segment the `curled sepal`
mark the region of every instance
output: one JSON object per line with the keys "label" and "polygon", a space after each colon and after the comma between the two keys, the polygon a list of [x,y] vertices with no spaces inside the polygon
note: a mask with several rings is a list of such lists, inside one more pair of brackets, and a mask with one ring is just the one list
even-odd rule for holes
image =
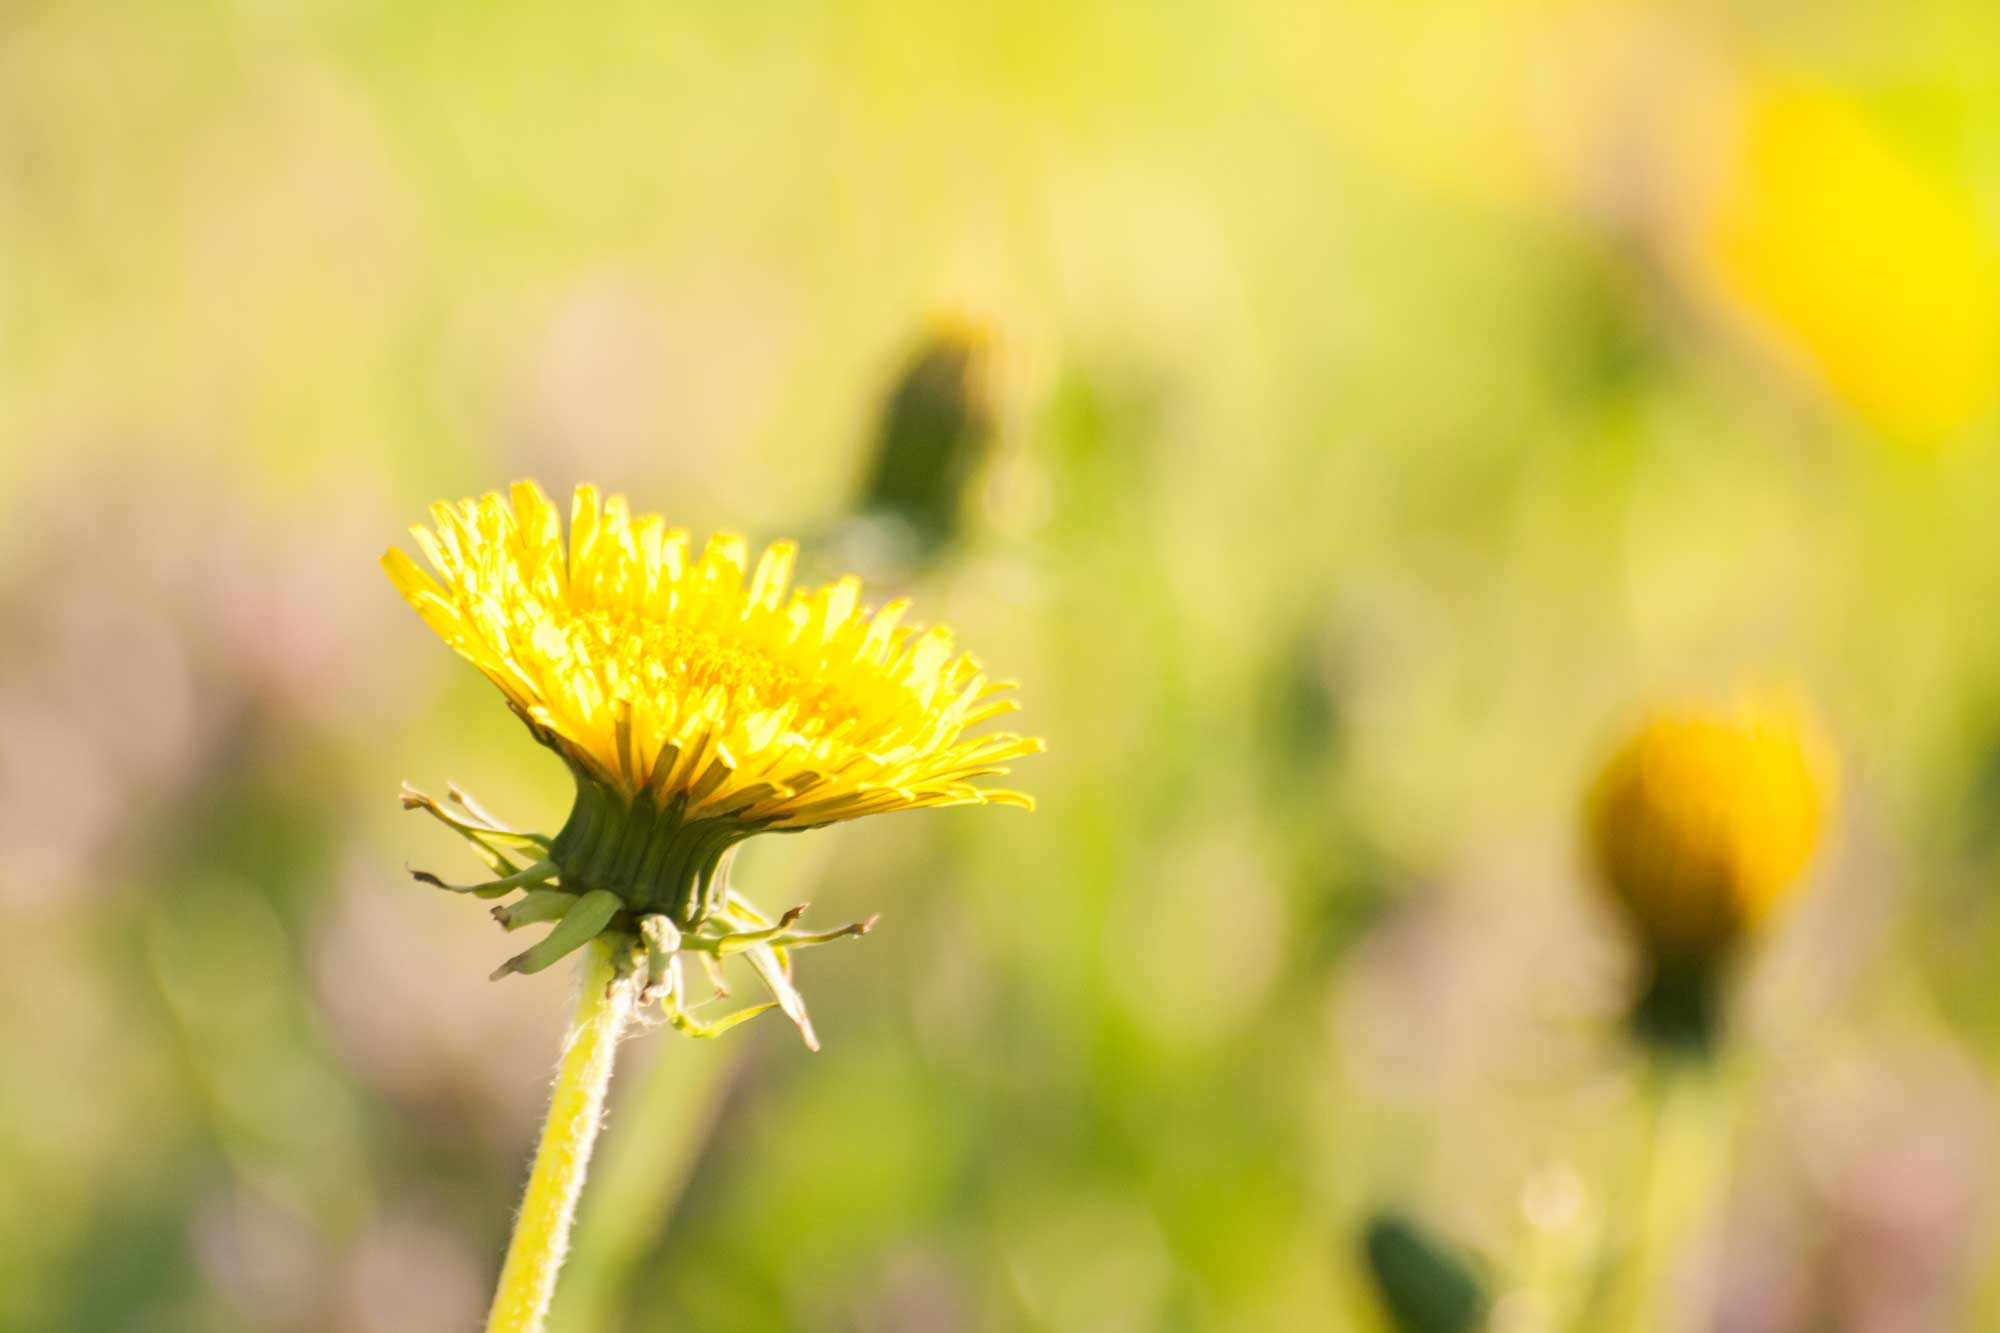
{"label": "curled sepal", "polygon": [[731,990],[723,973],[719,959],[715,955],[703,953],[697,954],[713,993],[712,999],[723,999],[730,996]]}
{"label": "curled sepal", "polygon": [[[448,784],[449,799],[465,813],[457,813],[435,799],[405,782],[399,795],[404,809],[421,809],[463,837],[474,854],[493,872],[497,879],[480,885],[454,886],[427,872],[411,872],[420,881],[455,892],[469,892],[481,898],[501,897],[515,887],[532,887],[548,881],[557,872],[548,857],[550,840],[540,835],[518,831],[503,825],[455,784]],[[523,851],[533,852],[532,860]]]}
{"label": "curled sepal", "polygon": [[[639,996],[642,1005],[659,1004],[667,1022],[683,1034],[703,1038],[713,1038],[778,1005],[774,1002],[747,1007],[710,1023],[697,1019],[685,1004],[684,975],[680,954],[685,937],[671,919],[658,913],[640,917],[639,931],[647,978]],[[704,963],[712,963],[713,955],[701,954]],[[717,998],[727,993],[719,988]]]}
{"label": "curled sepal", "polygon": [[802,996],[792,984],[784,966],[779,962],[771,946],[767,944],[756,944],[745,950],[745,956],[773,997],[776,1004],[794,1023],[808,1049],[817,1052],[820,1046]]}
{"label": "curled sepal", "polygon": [[[684,942],[686,948],[720,958],[746,952],[759,945],[767,945],[778,951],[778,959],[790,973],[785,951],[868,934],[879,921],[879,914],[829,930],[811,932],[791,930],[810,905],[801,903],[786,911],[775,924],[764,924],[762,918],[745,911],[740,903],[731,904],[738,915],[750,917],[753,928],[736,930],[718,935],[688,935]],[[731,925],[726,914],[718,914],[717,919]]]}
{"label": "curled sepal", "polygon": [[527,950],[509,959],[493,972],[490,979],[497,980],[511,973],[531,974],[541,971],[593,939],[607,927],[623,906],[621,898],[607,890],[593,890],[577,899],[546,937]]}
{"label": "curled sepal", "polygon": [[844,938],[856,938],[870,933],[880,919],[879,913],[830,930],[814,932],[796,932],[778,935],[771,941],[774,945],[793,949],[828,943]]}
{"label": "curled sepal", "polygon": [[791,980],[791,950],[864,935],[872,929],[880,917],[874,916],[831,930],[814,932],[793,929],[808,907],[804,903],[789,909],[773,923],[732,888],[726,893],[725,906],[712,914],[710,919],[723,930],[717,934],[690,933],[683,937],[682,948],[709,959],[743,955],[771,994],[777,1006],[793,1021],[808,1048],[817,1052],[820,1046],[804,1001]]}
{"label": "curled sepal", "polygon": [[536,889],[547,885],[556,877],[557,869],[553,862],[543,860],[492,881],[461,885],[448,883],[430,872],[412,870],[411,875],[418,881],[454,893],[469,893],[482,898],[500,897],[518,888]]}
{"label": "curled sepal", "polygon": [[512,931],[528,925],[558,920],[578,901],[579,895],[559,888],[534,888],[514,902],[493,908],[491,914],[505,930]]}
{"label": "curled sepal", "polygon": [[[595,787],[579,782],[579,807],[591,817],[580,821],[574,811],[564,834],[553,839],[508,828],[453,784],[449,806],[407,785],[401,794],[404,807],[423,810],[460,834],[495,874],[487,881],[454,885],[427,871],[411,871],[417,879],[453,893],[498,899],[519,890],[521,896],[491,909],[494,920],[508,932],[548,922],[549,934],[495,969],[492,978],[540,972],[593,940],[603,940],[616,968],[618,983],[632,986],[642,1006],[656,1005],[664,1021],[689,1036],[714,1037],[774,1007],[791,1019],[809,1050],[820,1046],[805,1003],[792,980],[793,951],[868,933],[877,922],[873,916],[827,930],[801,929],[805,903],[771,919],[729,886],[730,853],[745,833],[709,820],[700,838],[688,841],[684,824],[674,822],[665,841],[654,836],[663,813],[635,816],[626,806],[612,828],[632,836],[602,837],[609,806]],[[708,1021],[697,1013],[730,994],[721,972],[726,958],[743,956],[772,998]],[[634,871],[661,859],[706,867],[693,895],[642,892],[652,881]],[[688,982],[697,961],[714,989],[712,997],[691,1004]]]}
{"label": "curled sepal", "polygon": [[421,809],[474,843],[487,846],[548,849],[552,840],[542,835],[515,830],[495,822],[455,784],[447,786],[452,799],[467,812],[461,815],[452,811],[428,794],[404,782],[399,795],[404,809]]}
{"label": "curled sepal", "polygon": [[686,1035],[707,1039],[718,1037],[735,1027],[779,1006],[775,1001],[742,1008],[712,1022],[703,1022],[694,1018],[676,1003],[667,1009],[668,1022],[678,1031]]}
{"label": "curled sepal", "polygon": [[774,923],[732,888],[726,895],[726,909],[714,918],[729,931],[719,935],[691,935],[686,947],[719,957],[746,951],[755,944],[768,944],[774,952],[776,960],[787,978],[791,975],[790,950],[868,934],[880,920],[879,913],[827,931],[796,931],[792,929],[810,904],[799,904],[788,910]]}

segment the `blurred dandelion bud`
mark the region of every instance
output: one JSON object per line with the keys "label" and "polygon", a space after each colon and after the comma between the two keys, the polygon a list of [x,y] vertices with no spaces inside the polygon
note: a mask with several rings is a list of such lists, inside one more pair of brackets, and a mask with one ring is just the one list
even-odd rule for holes
{"label": "blurred dandelion bud", "polygon": [[1755,73],[1730,80],[1718,92],[1690,100],[1676,119],[1669,245],[1694,288],[1744,334],[1846,405],[1875,430],[1908,445],[1937,444],[1981,418],[2000,395],[2000,265],[1968,192],[1904,151],[1858,104],[1827,88]]}
{"label": "blurred dandelion bud", "polygon": [[1489,1304],[1482,1282],[1466,1263],[1446,1245],[1397,1212],[1383,1212],[1370,1219],[1363,1236],[1363,1251],[1380,1300],[1396,1333],[1473,1333],[1484,1326]]}
{"label": "blurred dandelion bud", "polygon": [[1632,1015],[1635,1033],[1661,1047],[1701,1051],[1711,1044],[1718,1028],[1721,990],[1730,961],[1763,930],[1794,892],[1817,843],[1835,775],[1830,751],[1802,701],[1787,694],[1743,694],[1728,708],[1668,707],[1653,711],[1610,757],[1586,798],[1586,829],[1598,879],[1629,925],[1649,970]]}
{"label": "blurred dandelion bud", "polygon": [[995,432],[997,335],[989,323],[956,314],[935,317],[887,397],[877,429],[869,474],[855,507],[862,519],[892,527],[916,564],[933,559],[959,535],[967,492],[985,465]]}

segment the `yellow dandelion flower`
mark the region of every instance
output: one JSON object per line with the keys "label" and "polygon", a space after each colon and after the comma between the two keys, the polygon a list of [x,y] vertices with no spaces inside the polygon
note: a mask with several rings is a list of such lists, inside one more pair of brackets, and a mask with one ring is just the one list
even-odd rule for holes
{"label": "yellow dandelion flower", "polygon": [[[566,542],[555,506],[532,481],[510,491],[431,508],[432,525],[411,530],[434,573],[397,548],[382,558],[391,580],[434,631],[497,685],[535,738],[559,754],[573,773],[578,794],[568,822],[552,840],[515,833],[462,800],[458,814],[415,792],[405,796],[469,836],[501,877],[475,891],[531,890],[502,923],[559,919],[552,941],[573,947],[603,931],[620,931],[660,952],[655,935],[718,954],[813,941],[765,921],[728,890],[727,852],[755,832],[800,830],[893,810],[973,804],[1034,805],[1024,793],[980,784],[1044,743],[1012,733],[967,734],[1016,706],[1009,681],[995,680],[942,629],[906,626],[907,602],[867,610],[852,577],[809,591],[788,591],[797,547],[776,542],[752,566],[744,538],[721,532],[696,553],[686,532],[585,485],[577,488]],[[695,933],[714,920],[732,937],[765,931],[765,938],[727,947]],[[560,955],[554,948],[512,959],[510,970],[531,971]],[[518,865],[524,846],[541,859]]]}
{"label": "yellow dandelion flower", "polygon": [[1793,893],[1816,845],[1834,777],[1828,750],[1803,706],[1786,696],[1745,695],[1727,709],[1680,705],[1656,710],[1613,753],[1587,796],[1587,835],[1600,882],[1631,925],[1651,967],[1653,993],[1641,1000],[1640,1024],[1689,1020],[1702,1030],[1712,1025],[1712,994],[1718,975],[1741,943],[1759,933]]}

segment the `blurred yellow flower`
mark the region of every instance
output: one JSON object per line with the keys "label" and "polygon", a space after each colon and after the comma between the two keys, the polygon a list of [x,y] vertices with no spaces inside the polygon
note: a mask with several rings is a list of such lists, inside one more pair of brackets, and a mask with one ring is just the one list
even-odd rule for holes
{"label": "blurred yellow flower", "polygon": [[1781,358],[1799,365],[1877,430],[1909,443],[1935,443],[1970,424],[1993,405],[2000,385],[2000,269],[1970,199],[1903,153],[1854,103],[1827,89],[1774,77],[1749,77],[1707,105],[1692,105],[1679,120],[1685,184],[1675,221],[1676,243],[1695,283]]}
{"label": "blurred yellow flower", "polygon": [[1655,964],[1706,964],[1759,930],[1792,892],[1815,847],[1834,775],[1827,749],[1801,704],[1784,696],[1746,694],[1727,710],[1672,706],[1651,713],[1611,756],[1588,795],[1588,837],[1602,884],[1631,921]]}

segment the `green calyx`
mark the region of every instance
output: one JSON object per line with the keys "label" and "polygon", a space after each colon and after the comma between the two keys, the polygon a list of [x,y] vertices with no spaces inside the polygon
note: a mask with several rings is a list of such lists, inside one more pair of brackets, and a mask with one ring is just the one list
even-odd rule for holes
{"label": "green calyx", "polygon": [[1727,954],[1698,957],[1660,957],[1649,960],[1649,971],[1636,995],[1629,1017],[1631,1034],[1644,1046],[1659,1056],[1699,1062],[1713,1055],[1722,1037],[1731,960]]}
{"label": "green calyx", "polygon": [[[406,786],[401,797],[405,808],[424,810],[459,834],[494,874],[492,880],[453,885],[426,871],[411,871],[416,880],[451,892],[486,899],[522,895],[490,910],[505,931],[549,924],[548,934],[495,969],[492,977],[539,972],[600,938],[609,946],[619,985],[638,985],[641,1004],[657,1004],[672,1027],[694,1036],[714,1036],[767,1009],[779,1008],[795,1023],[809,1048],[818,1047],[803,1000],[791,983],[793,951],[868,932],[875,918],[820,932],[797,928],[804,903],[771,920],[731,888],[729,871],[735,847],[763,826],[734,819],[685,819],[680,802],[661,808],[644,797],[629,799],[573,766],[578,795],[563,829],[553,839],[504,826],[453,785],[448,805]],[[709,1021],[695,1012],[729,993],[720,973],[724,959],[743,957],[772,1000]],[[697,958],[715,994],[692,1004],[681,958]]]}
{"label": "green calyx", "polygon": [[575,892],[606,891],[616,895],[632,914],[662,913],[683,931],[695,930],[723,905],[728,884],[722,866],[729,851],[762,826],[732,818],[685,819],[680,798],[660,807],[644,794],[629,798],[575,769],[577,795],[567,822],[550,844],[549,856],[565,888]]}

